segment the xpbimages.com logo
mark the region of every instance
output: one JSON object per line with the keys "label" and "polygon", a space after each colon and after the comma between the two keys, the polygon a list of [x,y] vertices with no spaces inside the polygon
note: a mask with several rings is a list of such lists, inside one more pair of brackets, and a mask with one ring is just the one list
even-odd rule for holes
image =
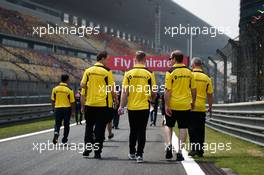
{"label": "xpbimages.com logo", "polygon": [[[114,92],[120,92],[122,90],[129,93],[143,93],[148,96],[151,95],[151,92],[158,93],[158,92],[163,93],[165,92],[165,85],[152,85],[154,86],[148,85],[125,85],[123,86],[114,84],[113,86],[109,85],[100,85],[98,91],[99,89],[99,93],[102,93],[107,94],[113,91]],[[142,78],[144,78],[143,76]]]}
{"label": "xpbimages.com logo", "polygon": [[190,26],[190,24],[189,24],[186,26],[180,24],[177,26],[165,26],[164,29],[164,34],[173,38],[174,37],[176,37],[180,35],[207,35],[213,38],[217,37],[217,35],[227,35],[231,34],[231,28],[229,27],[220,27],[198,26]]}
{"label": "xpbimages.com logo", "polygon": [[73,26],[69,26],[71,27],[65,26],[58,26],[57,23],[54,27],[54,25],[47,24],[47,26],[33,26],[32,29],[33,29],[32,36],[37,35],[41,38],[42,36],[49,35],[78,35],[79,37],[83,37],[86,35],[98,35],[100,32],[100,27],[98,26],[93,27],[79,26],[81,27]]}
{"label": "xpbimages.com logo", "polygon": [[41,143],[37,142],[32,143],[32,150],[40,153],[41,154],[46,151],[76,151],[79,153],[83,153],[85,149],[86,150],[92,150],[96,151],[99,150],[99,143],[93,143],[95,144],[87,143],[88,144],[80,143],[69,143],[67,144],[59,143],[55,145],[51,142],[48,140],[46,143],[44,142]]}
{"label": "xpbimages.com logo", "polygon": [[[220,142],[218,143],[214,142],[210,143],[204,142],[202,145],[198,143],[181,143],[180,141],[181,148],[184,148],[186,150],[202,150],[209,153],[214,154],[218,152],[227,152],[232,150],[232,144],[231,142],[225,143]],[[175,152],[177,152],[176,148],[172,147],[172,151]]]}

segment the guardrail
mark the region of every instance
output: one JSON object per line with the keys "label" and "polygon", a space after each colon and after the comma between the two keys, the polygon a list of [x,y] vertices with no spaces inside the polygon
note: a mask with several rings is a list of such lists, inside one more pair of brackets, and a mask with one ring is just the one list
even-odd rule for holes
{"label": "guardrail", "polygon": [[27,104],[39,104],[48,103],[50,100],[50,95],[37,95],[33,96],[4,96],[0,97],[0,105],[4,105]]}
{"label": "guardrail", "polygon": [[19,122],[24,121],[37,119],[51,117],[53,114],[51,106],[52,105],[48,103],[46,104],[37,104],[17,105],[0,105],[0,125],[5,124]]}
{"label": "guardrail", "polygon": [[212,117],[206,121],[206,125],[211,128],[216,130],[239,138],[259,145],[264,146],[264,101],[260,102],[237,103],[229,104],[219,104],[213,105],[213,110]]}

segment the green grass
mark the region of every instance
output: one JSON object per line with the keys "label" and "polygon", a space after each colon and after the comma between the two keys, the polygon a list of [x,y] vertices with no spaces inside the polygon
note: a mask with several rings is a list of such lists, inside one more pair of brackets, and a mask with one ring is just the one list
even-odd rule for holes
{"label": "green grass", "polygon": [[215,151],[205,151],[204,158],[194,158],[198,161],[213,162],[218,168],[231,168],[232,170],[240,175],[259,175],[264,174],[264,148],[260,146],[247,142],[231,136],[226,135],[206,127],[206,136],[205,141],[207,144],[222,143],[226,145],[227,143],[231,143],[231,150],[227,151],[228,150],[221,151],[219,150],[214,153],[211,153]]}
{"label": "green grass", "polygon": [[54,126],[54,120],[53,118],[49,118],[47,119],[43,119],[26,122],[14,124],[10,124],[2,126],[0,126],[0,139],[6,138],[19,135],[25,134],[29,133],[43,130],[53,128]]}

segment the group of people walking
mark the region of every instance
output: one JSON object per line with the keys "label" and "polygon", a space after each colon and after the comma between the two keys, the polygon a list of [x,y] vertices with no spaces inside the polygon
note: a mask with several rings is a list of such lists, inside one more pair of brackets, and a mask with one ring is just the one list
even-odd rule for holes
{"label": "group of people walking", "polygon": [[[94,158],[100,159],[105,138],[105,130],[108,129],[109,133],[108,138],[113,138],[112,128],[118,129],[118,121],[117,116],[125,114],[125,107],[127,106],[130,131],[129,138],[129,148],[128,159],[135,160],[139,163],[143,162],[143,156],[146,139],[146,130],[148,121],[150,114],[150,105],[154,106],[151,112],[151,126],[155,126],[160,95],[156,91],[156,82],[154,73],[150,71],[145,67],[146,55],[143,51],[137,51],[135,57],[135,64],[133,68],[125,73],[122,84],[122,91],[116,94],[114,80],[112,72],[107,66],[108,58],[107,52],[100,52],[97,56],[97,61],[93,66],[86,69],[81,80],[79,95],[75,96],[77,101],[76,105],[80,104],[80,110],[84,115],[86,121],[84,143],[91,145],[97,143],[98,149],[90,149],[86,147],[82,155],[87,158],[94,150]],[[181,51],[177,50],[172,52],[169,58],[173,66],[166,72],[165,83],[165,91],[162,97],[165,119],[164,123],[165,141],[165,156],[167,160],[173,158],[172,135],[176,121],[179,129],[179,145],[175,160],[180,161],[184,160],[181,151],[185,142],[188,129],[191,145],[190,156],[203,156],[204,131],[206,106],[205,104],[208,95],[209,113],[212,108],[212,96],[213,90],[211,80],[202,70],[202,62],[200,58],[192,58],[192,71],[183,64],[184,55]],[[55,129],[53,141],[54,145],[58,142],[59,130],[63,119],[64,121],[64,134],[62,142],[67,144],[68,138],[70,117],[73,112],[75,100],[73,92],[68,86],[69,77],[66,75],[62,75],[62,82],[53,89],[51,98],[53,106],[55,110]],[[114,116],[114,126],[111,125]]]}

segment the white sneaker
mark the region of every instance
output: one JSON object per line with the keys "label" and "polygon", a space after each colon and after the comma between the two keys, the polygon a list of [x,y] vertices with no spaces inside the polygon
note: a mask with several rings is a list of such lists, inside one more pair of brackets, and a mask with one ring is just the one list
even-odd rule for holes
{"label": "white sneaker", "polygon": [[130,160],[136,160],[136,155],[134,154],[128,154],[129,161]]}
{"label": "white sneaker", "polygon": [[137,163],[143,163],[144,161],[143,160],[143,156],[137,156],[136,159]]}

